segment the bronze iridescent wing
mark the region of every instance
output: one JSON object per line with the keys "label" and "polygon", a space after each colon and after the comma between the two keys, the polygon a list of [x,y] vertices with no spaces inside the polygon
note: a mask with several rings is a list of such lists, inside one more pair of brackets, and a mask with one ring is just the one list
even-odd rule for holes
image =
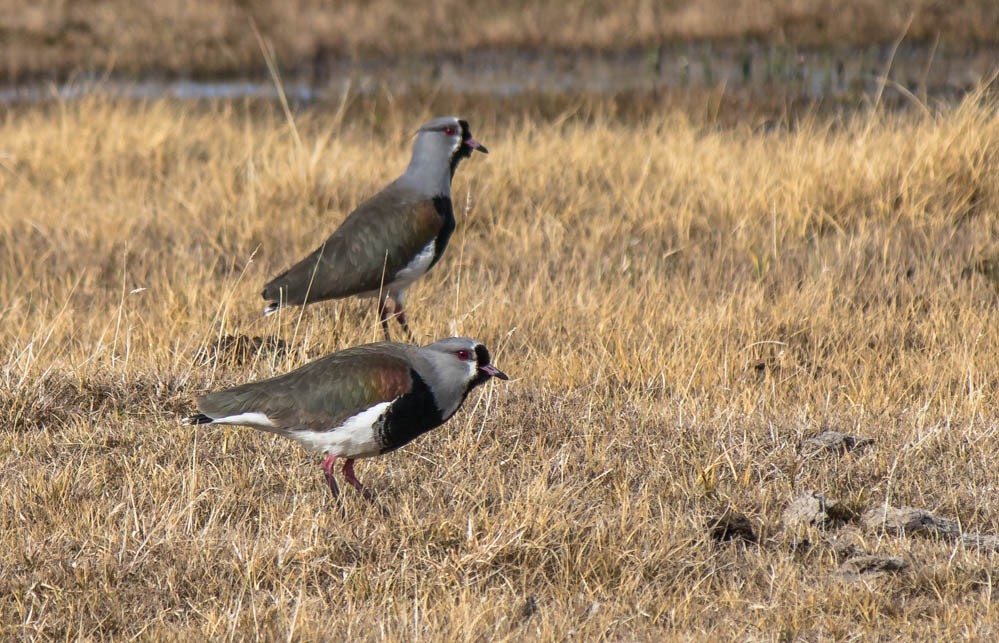
{"label": "bronze iridescent wing", "polygon": [[[280,433],[295,429],[330,430],[340,425],[347,419],[381,402],[390,402],[412,389],[411,366],[405,355],[405,348],[388,342],[354,347],[315,361],[285,375],[239,386],[207,395],[196,400],[199,411],[214,419],[251,414],[262,414],[275,426],[269,430]],[[263,428],[258,422],[245,422]]]}

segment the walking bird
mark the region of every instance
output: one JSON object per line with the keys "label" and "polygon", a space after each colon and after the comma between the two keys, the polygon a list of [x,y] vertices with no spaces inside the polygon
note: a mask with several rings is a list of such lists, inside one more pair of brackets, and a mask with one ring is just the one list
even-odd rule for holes
{"label": "walking bird", "polygon": [[452,337],[421,347],[409,344],[382,342],[357,346],[321,358],[284,375],[208,394],[196,399],[198,413],[183,419],[184,424],[224,424],[248,426],[287,437],[325,456],[322,466],[331,491],[338,497],[339,491],[332,469],[337,458],[344,458],[342,470],[345,479],[370,501],[371,495],[356,478],[353,466],[356,459],[376,456],[395,450],[450,419],[473,389],[493,378],[509,379],[491,363],[487,348],[474,339]]}
{"label": "walking bird", "polygon": [[411,160],[404,173],[349,214],[337,230],[312,253],[266,284],[262,294],[267,303],[263,314],[268,315],[287,305],[304,305],[315,302],[352,296],[378,297],[378,310],[385,337],[390,340],[388,319],[394,314],[409,339],[413,341],[404,310],[406,290],[440,260],[456,225],[451,199],[451,182],[458,164],[475,150],[487,154],[487,149],[473,138],[466,121],[449,116],[433,120],[420,127],[415,138]]}

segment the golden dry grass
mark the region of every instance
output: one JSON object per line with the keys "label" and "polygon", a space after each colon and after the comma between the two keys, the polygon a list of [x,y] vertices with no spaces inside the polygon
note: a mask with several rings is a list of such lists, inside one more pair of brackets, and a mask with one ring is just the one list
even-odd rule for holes
{"label": "golden dry grass", "polygon": [[[979,96],[929,114],[863,114],[832,120],[816,117],[767,132],[670,109],[623,121],[596,103],[551,120],[486,101],[463,112],[492,154],[466,162],[455,180],[459,226],[445,260],[409,294],[410,321],[422,339],[463,333],[482,339],[515,381],[488,386],[447,425],[399,452],[358,465],[359,477],[380,496],[387,518],[350,492],[342,518],[323,483],[317,460],[291,443],[240,428],[190,428],[177,421],[197,392],[289,369],[312,356],[380,337],[371,301],[317,305],[300,316],[260,319],[259,286],[333,228],[345,212],[402,169],[414,126],[447,106],[396,104],[395,109],[300,113],[296,138],[276,109],[92,100],[9,110],[0,128],[0,431],[0,632],[8,638],[580,640],[898,638],[995,637],[995,555],[929,539],[861,536],[863,548],[910,561],[900,573],[844,580],[826,534],[812,532],[813,548],[796,547],[779,520],[786,503],[805,489],[818,489],[856,509],[881,502],[927,507],[981,533],[998,533],[997,468],[999,125],[994,102]],[[199,362],[197,352],[225,334],[279,336],[291,349],[247,364]],[[872,437],[875,445],[847,455],[803,458],[802,439],[830,427]],[[729,507],[750,516],[761,536],[759,546],[713,542],[707,522]]]}
{"label": "golden dry grass", "polygon": [[999,6],[992,0],[674,0],[665,3],[646,0],[572,0],[553,2],[474,0],[346,0],[334,3],[299,0],[190,1],[186,0],[94,0],[86,2],[6,0],[0,4],[0,71],[8,75],[104,70],[220,73],[262,67],[258,44],[250,24],[255,23],[274,46],[281,64],[296,69],[325,54],[404,57],[415,54],[460,53],[472,48],[532,48],[610,49],[653,46],[676,40],[750,38],[804,45],[862,45],[891,42],[904,33],[911,39],[929,41],[938,38],[961,49],[972,43],[999,43]]}

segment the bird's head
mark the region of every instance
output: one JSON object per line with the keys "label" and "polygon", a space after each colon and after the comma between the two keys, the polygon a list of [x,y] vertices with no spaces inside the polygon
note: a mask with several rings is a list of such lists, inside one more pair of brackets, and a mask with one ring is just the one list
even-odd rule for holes
{"label": "bird's head", "polygon": [[473,151],[488,153],[487,148],[473,138],[467,121],[451,116],[435,118],[421,126],[417,133],[414,145],[414,160],[419,156],[426,162],[445,162],[449,172],[449,178],[453,178],[454,173],[461,160],[470,157]]}
{"label": "bird's head", "polygon": [[435,381],[431,387],[442,410],[448,415],[454,412],[470,391],[493,378],[508,380],[508,376],[491,363],[489,351],[483,344],[471,338],[452,337],[435,342],[423,348],[422,352],[431,362],[433,371],[432,377]]}

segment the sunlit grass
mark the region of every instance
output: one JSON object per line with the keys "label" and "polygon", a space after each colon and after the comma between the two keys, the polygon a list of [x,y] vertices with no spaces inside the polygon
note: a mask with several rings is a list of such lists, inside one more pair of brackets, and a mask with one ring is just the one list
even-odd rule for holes
{"label": "sunlit grass", "polygon": [[[300,638],[655,640],[663,636],[741,638],[895,636],[943,640],[991,632],[994,556],[927,540],[866,537],[869,550],[901,556],[913,564],[899,575],[844,582],[830,548],[796,549],[779,524],[783,507],[806,488],[861,506],[882,502],[928,507],[982,533],[999,532],[995,482],[999,332],[996,321],[999,124],[993,102],[978,96],[938,111],[802,118],[789,128],[726,127],[674,108],[626,122],[604,109],[577,110],[555,119],[469,102],[462,114],[491,152],[460,167],[453,192],[460,223],[444,260],[409,293],[409,321],[422,341],[460,333],[485,341],[513,382],[490,385],[445,426],[399,452],[358,465],[359,478],[378,493],[388,518],[348,493],[345,520],[334,507],[315,459],[289,442],[237,428],[192,429],[177,421],[198,392],[283,371],[330,351],[381,337],[372,301],[330,303],[261,319],[263,281],[315,246],[352,207],[403,169],[413,128],[442,109],[406,107],[339,120],[326,111],[298,114],[299,147],[279,109],[89,100],[11,111],[0,127],[0,419],[1,620],[7,637]],[[197,359],[198,352],[228,334],[282,338],[290,349],[241,363]],[[800,440],[828,427],[873,437],[875,445],[841,457],[803,459]],[[751,517],[761,534],[760,546],[720,545],[707,538],[708,519],[731,507]]]}

